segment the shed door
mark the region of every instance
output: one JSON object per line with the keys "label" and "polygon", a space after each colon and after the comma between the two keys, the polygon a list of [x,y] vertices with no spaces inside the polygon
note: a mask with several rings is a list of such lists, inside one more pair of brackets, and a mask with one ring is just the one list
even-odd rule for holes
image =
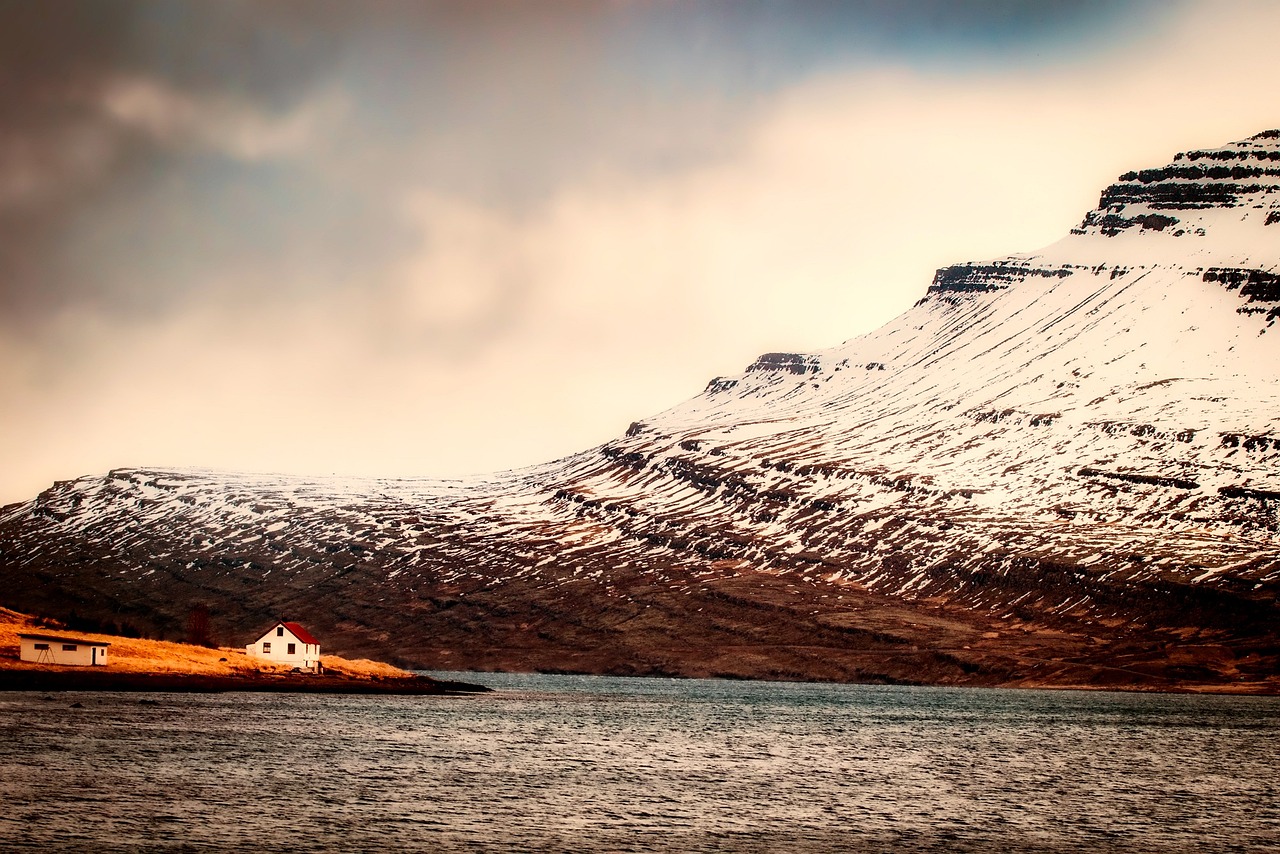
{"label": "shed door", "polygon": [[96,666],[97,651],[96,647],[91,648],[92,652],[91,657],[91,664]]}

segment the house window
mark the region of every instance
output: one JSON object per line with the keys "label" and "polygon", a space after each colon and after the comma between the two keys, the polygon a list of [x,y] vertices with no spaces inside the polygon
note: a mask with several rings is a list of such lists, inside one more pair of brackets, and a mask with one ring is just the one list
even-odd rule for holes
{"label": "house window", "polygon": [[284,632],[284,631],[283,627],[277,627],[276,632],[276,636],[278,637],[282,637]]}
{"label": "house window", "polygon": [[74,644],[62,644],[62,651],[76,651],[78,646]]}
{"label": "house window", "polygon": [[49,644],[45,643],[37,643],[33,645],[35,650],[49,650],[50,648]]}
{"label": "house window", "polygon": [[262,645],[262,650],[263,654],[271,652],[271,642],[264,642]]}
{"label": "house window", "polygon": [[292,655],[296,654],[296,644],[290,642],[287,647],[287,654]]}

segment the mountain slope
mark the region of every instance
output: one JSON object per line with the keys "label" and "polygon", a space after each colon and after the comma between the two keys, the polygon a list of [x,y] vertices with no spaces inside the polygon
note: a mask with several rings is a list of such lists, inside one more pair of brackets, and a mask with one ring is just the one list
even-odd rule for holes
{"label": "mountain slope", "polygon": [[206,603],[230,632],[286,611],[327,631],[326,643],[357,654],[394,637],[407,664],[989,684],[1229,685],[1276,690],[1280,573],[1277,319],[1280,307],[1280,133],[1272,132],[1120,177],[1071,235],[1040,252],[944,268],[916,306],[878,331],[816,354],[765,354],[737,377],[714,379],[701,396],[640,423],[614,442],[544,466],[472,481],[351,481],[132,470],[57,484],[34,500],[0,510],[0,575],[14,607],[120,621],[173,633],[192,602]]}

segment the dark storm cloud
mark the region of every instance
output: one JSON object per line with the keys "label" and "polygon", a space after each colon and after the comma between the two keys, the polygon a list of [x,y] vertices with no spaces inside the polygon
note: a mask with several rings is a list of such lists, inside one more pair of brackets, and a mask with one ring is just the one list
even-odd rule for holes
{"label": "dark storm cloud", "polygon": [[[265,7],[263,16],[240,4],[55,3],[7,2],[0,6],[0,232],[0,310],[6,319],[27,321],[71,301],[86,300],[105,308],[130,308],[134,302],[118,283],[149,278],[147,242],[159,239],[164,227],[201,210],[206,199],[185,197],[173,188],[200,182],[201,164],[182,140],[162,140],[112,114],[107,102],[114,87],[134,81],[151,81],[189,96],[230,96],[266,111],[285,109],[304,95],[333,60],[332,39],[321,30],[294,26],[295,10],[282,17]],[[116,241],[102,241],[101,235],[115,231]],[[181,278],[169,278],[176,290],[182,290]],[[168,196],[172,208],[156,205]]]}
{"label": "dark storm cloud", "polygon": [[[577,39],[592,16],[584,6],[569,16],[554,4],[536,4],[407,3],[4,3],[0,9],[0,315],[23,322],[72,302],[123,313],[162,309],[205,281],[211,268],[252,263],[260,273],[304,256],[332,277],[354,274],[361,264],[374,264],[402,238],[380,192],[407,179],[465,188],[502,174],[473,158],[479,145],[493,144],[490,166],[509,154],[517,131],[495,117],[539,110],[538,75],[507,74],[509,56],[537,67],[539,34],[566,23],[553,40]],[[327,85],[350,94],[350,122],[330,129],[342,155],[336,170],[319,168],[302,149],[274,158],[242,157],[206,144],[219,123],[237,120],[228,104],[262,123],[282,119]],[[507,94],[506,110],[497,96],[505,79],[526,84]],[[432,152],[423,130],[453,139]],[[130,116],[111,110],[122,86]],[[164,118],[185,108],[198,115]]]}
{"label": "dark storm cloud", "polygon": [[1152,3],[929,0],[925,2],[549,2],[27,2],[9,0],[0,11],[0,316],[25,323],[70,305],[129,316],[167,310],[200,289],[229,286],[245,268],[292,296],[298,288],[348,287],[414,242],[391,202],[407,185],[516,210],[538,204],[575,177],[605,168],[660,173],[716,157],[732,147],[754,104],[770,91],[816,71],[892,58],[905,64],[1022,60],[1062,44],[1106,38]]}

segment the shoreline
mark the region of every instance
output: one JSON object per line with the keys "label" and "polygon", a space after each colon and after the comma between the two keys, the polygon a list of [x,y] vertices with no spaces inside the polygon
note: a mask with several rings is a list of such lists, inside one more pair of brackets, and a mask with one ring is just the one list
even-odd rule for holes
{"label": "shoreline", "polygon": [[377,695],[459,696],[491,692],[489,687],[470,683],[443,681],[424,676],[357,678],[324,675],[228,676],[173,673],[153,673],[15,669],[0,671],[0,691],[92,691],[202,693],[248,692]]}
{"label": "shoreline", "polygon": [[[493,688],[475,683],[438,679],[424,675],[364,675],[281,673],[215,674],[172,672],[120,671],[72,667],[54,669],[0,668],[0,691],[93,691],[201,693],[241,692],[386,695],[454,696],[493,692]],[[1154,685],[1017,681],[1008,683],[973,684],[893,683],[922,687],[1089,692],[1108,692],[1142,694],[1280,697],[1280,685],[1269,683],[1206,684],[1202,683]],[[731,681],[785,681],[826,683],[831,680],[778,680],[720,675],[708,676],[689,676],[678,674],[649,674],[637,678],[724,679]],[[636,674],[598,673],[561,670],[495,671],[482,672],[590,676],[636,676]],[[886,684],[878,682],[852,683],[835,682],[831,684]]]}

